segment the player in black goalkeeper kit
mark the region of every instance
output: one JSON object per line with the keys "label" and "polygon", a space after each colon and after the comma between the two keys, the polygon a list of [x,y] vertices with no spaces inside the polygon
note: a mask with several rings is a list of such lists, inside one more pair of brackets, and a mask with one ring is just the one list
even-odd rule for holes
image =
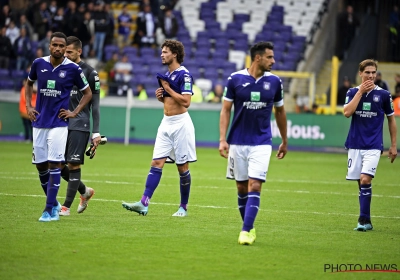
{"label": "player in black goalkeeper kit", "polygon": [[[76,36],[69,36],[67,39],[67,46],[65,54],[66,57],[79,65],[82,69],[83,73],[87,79],[92,92],[92,100],[77,116],[69,121],[68,132],[68,137],[65,155],[67,165],[64,166],[61,172],[62,178],[68,182],[68,186],[65,201],[62,206],[59,214],[62,216],[70,216],[70,208],[78,190],[81,195],[77,212],[81,213],[87,208],[88,202],[95,193],[93,189],[85,186],[81,180],[81,164],[84,164],[84,156],[90,135],[90,114],[92,114],[93,124],[91,141],[94,147],[93,149],[97,148],[101,141],[101,137],[99,132],[100,114],[99,102],[100,98],[100,82],[98,74],[93,68],[81,60],[80,56],[82,52],[82,43]],[[75,87],[71,90],[69,105],[69,110],[72,111],[78,106],[79,102],[82,97],[82,93]]]}

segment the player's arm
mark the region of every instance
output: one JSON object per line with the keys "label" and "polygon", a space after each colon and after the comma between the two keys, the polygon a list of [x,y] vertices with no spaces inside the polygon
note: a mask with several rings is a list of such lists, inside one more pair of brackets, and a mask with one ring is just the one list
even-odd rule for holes
{"label": "player's arm", "polygon": [[229,146],[226,140],[226,137],[230,121],[231,111],[233,102],[232,101],[224,100],[222,106],[220,114],[220,118],[219,129],[220,133],[219,142],[219,151],[221,156],[225,158],[228,158]]}
{"label": "player's arm", "polygon": [[168,82],[164,80],[160,80],[163,88],[177,103],[186,108],[190,108],[189,107],[191,103],[191,95],[189,94],[180,94],[174,91],[170,86]]}
{"label": "player's arm", "polygon": [[285,110],[283,105],[279,107],[275,107],[275,114],[274,112],[276,122],[281,136],[282,142],[279,147],[277,155],[278,159],[283,159],[285,156],[287,152],[288,139],[287,138],[287,119]]}
{"label": "player's arm", "polygon": [[391,145],[389,149],[389,155],[388,155],[391,160],[391,163],[393,163],[397,155],[397,132],[397,128],[396,121],[394,115],[392,115],[387,117],[388,121],[389,133],[390,133]]}
{"label": "player's arm", "polygon": [[26,83],[25,84],[25,100],[27,112],[28,116],[31,121],[36,121],[36,115],[39,114],[34,107],[31,106],[32,102],[33,88],[34,81],[27,79]]}
{"label": "player's arm", "polygon": [[92,98],[91,100],[92,108],[91,112],[93,121],[92,134],[92,142],[96,148],[99,144],[101,140],[100,129],[100,80],[97,72],[96,71],[92,71],[88,79],[89,85],[92,92]]}

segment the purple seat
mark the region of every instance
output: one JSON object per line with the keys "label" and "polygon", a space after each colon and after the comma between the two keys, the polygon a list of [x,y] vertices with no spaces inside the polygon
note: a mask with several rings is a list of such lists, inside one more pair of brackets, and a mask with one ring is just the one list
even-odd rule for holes
{"label": "purple seat", "polygon": [[0,80],[0,89],[6,89],[15,90],[15,85],[13,80]]}
{"label": "purple seat", "polygon": [[140,54],[142,57],[149,56],[147,57],[151,56],[155,56],[155,50],[153,48],[143,47],[145,48],[141,48],[140,50]]}
{"label": "purple seat", "polygon": [[0,77],[8,77],[9,75],[10,74],[8,69],[6,69],[0,68]]}

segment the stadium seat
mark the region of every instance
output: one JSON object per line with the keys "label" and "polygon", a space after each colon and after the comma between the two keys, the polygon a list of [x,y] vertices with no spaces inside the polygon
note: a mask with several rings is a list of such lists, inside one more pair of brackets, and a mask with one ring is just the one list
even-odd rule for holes
{"label": "stadium seat", "polygon": [[13,80],[0,80],[0,89],[4,89],[15,90],[15,85]]}
{"label": "stadium seat", "polygon": [[205,96],[211,91],[212,87],[212,81],[208,79],[201,78],[197,78],[194,83],[202,90],[203,97]]}
{"label": "stadium seat", "polygon": [[230,62],[234,62],[236,65],[236,69],[242,69],[244,65],[246,54],[244,51],[230,50],[229,51],[229,60]]}
{"label": "stadium seat", "polygon": [[8,69],[6,69],[0,68],[0,78],[5,78],[9,77],[9,73],[10,74]]}

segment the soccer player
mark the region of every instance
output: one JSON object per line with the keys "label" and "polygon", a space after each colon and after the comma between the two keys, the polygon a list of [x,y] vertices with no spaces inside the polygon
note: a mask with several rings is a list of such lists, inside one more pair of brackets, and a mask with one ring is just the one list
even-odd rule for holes
{"label": "soccer player", "polygon": [[[66,197],[59,213],[62,216],[70,216],[70,208],[78,190],[80,194],[80,203],[77,212],[81,213],[87,208],[88,202],[95,193],[93,189],[85,186],[81,179],[81,164],[84,165],[84,156],[90,133],[90,115],[92,114],[93,121],[92,134],[91,140],[94,145],[94,150],[99,145],[101,138],[99,131],[100,119],[100,82],[98,74],[93,68],[81,60],[80,56],[82,52],[82,43],[76,36],[69,36],[67,39],[67,45],[65,55],[67,58],[79,65],[88,81],[92,94],[92,98],[90,102],[75,118],[70,120],[68,126],[68,136],[65,154],[67,165],[63,164],[61,171],[61,175],[64,180],[68,182]],[[78,106],[83,94],[75,85],[70,94],[69,108],[72,112]]]}
{"label": "soccer player", "polygon": [[[26,105],[28,114],[33,126],[33,144],[32,163],[36,165],[42,187],[47,197],[46,202],[46,206],[39,221],[46,222],[59,220],[59,211],[61,207],[56,198],[60,184],[61,176],[61,163],[64,159],[68,129],[68,119],[76,117],[79,113],[89,102],[92,96],[92,93],[81,68],[76,64],[64,57],[67,37],[64,33],[56,32],[51,35],[49,47],[50,56],[43,57],[35,59],[32,65],[26,84]],[[68,110],[69,95],[74,84],[83,92],[83,97],[77,107],[72,111]],[[31,105],[32,94],[34,81],[37,81],[37,100],[35,109]]]}
{"label": "soccer player", "polygon": [[191,177],[189,169],[189,162],[193,162],[197,160],[195,146],[195,133],[192,121],[187,110],[191,103],[193,79],[188,70],[182,64],[184,57],[184,47],[181,42],[174,40],[166,40],[162,45],[161,59],[163,64],[168,66],[168,72],[164,75],[157,74],[158,79],[160,86],[155,92],[157,99],[164,104],[164,116],[157,133],[150,170],[148,174],[144,193],[140,201],[133,203],[122,203],[122,206],[128,210],[136,212],[143,215],[147,214],[150,200],[161,179],[163,167],[166,162],[171,162],[176,163],[180,178],[180,189],[181,201],[179,210],[171,216],[183,217],[187,216],[187,206],[189,198],[191,182]]}
{"label": "soccer player", "polygon": [[374,60],[369,59],[362,61],[359,65],[359,74],[362,82],[358,87],[352,88],[347,92],[344,108],[344,114],[347,118],[352,117],[349,132],[345,144],[346,149],[348,149],[348,160],[347,165],[348,169],[346,179],[358,181],[360,213],[357,226],[354,230],[361,231],[373,230],[370,213],[370,209],[372,194],[372,179],[374,178],[383,149],[383,130],[384,116],[387,116],[389,131],[391,140],[391,144],[388,156],[393,164],[397,154],[396,139],[397,129],[393,107],[393,102],[389,92],[375,85],[374,81],[377,74],[377,64]]}
{"label": "soccer player", "polygon": [[[262,183],[265,182],[272,150],[272,139],[270,123],[273,107],[275,107],[275,118],[281,135],[282,141],[276,155],[278,159],[283,159],[287,152],[287,123],[283,100],[283,90],[282,83],[279,77],[270,73],[271,68],[275,62],[273,48],[273,44],[269,42],[258,42],[250,48],[251,62],[250,68],[241,70],[233,73],[228,78],[224,94],[224,99],[220,115],[220,139],[219,151],[221,156],[228,159],[226,178],[236,180],[238,195],[238,208],[243,221],[242,230],[239,236],[238,243],[242,245],[252,245],[256,238],[254,226],[255,219],[259,209]],[[230,121],[232,105],[234,106],[233,118],[228,137],[226,135]]]}

